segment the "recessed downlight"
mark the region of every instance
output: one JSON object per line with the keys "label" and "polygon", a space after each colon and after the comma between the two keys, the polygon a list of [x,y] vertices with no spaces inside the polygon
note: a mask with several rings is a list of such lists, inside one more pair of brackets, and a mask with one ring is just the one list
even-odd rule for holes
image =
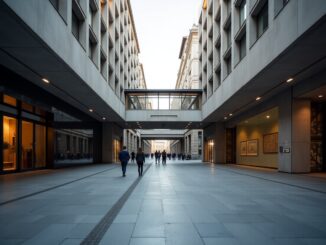
{"label": "recessed downlight", "polygon": [[232,114],[231,112],[229,115],[230,117],[234,115]]}
{"label": "recessed downlight", "polygon": [[290,78],[285,82],[290,83],[295,80],[294,79],[294,78]]}
{"label": "recessed downlight", "polygon": [[225,120],[227,120],[229,118],[225,116],[224,119]]}
{"label": "recessed downlight", "polygon": [[93,112],[93,108],[92,110],[90,107],[89,112]]}
{"label": "recessed downlight", "polygon": [[257,97],[256,100],[257,101],[261,100],[261,97]]}
{"label": "recessed downlight", "polygon": [[317,96],[319,97],[317,98],[323,98],[325,96],[321,94]]}
{"label": "recessed downlight", "polygon": [[50,82],[48,79],[44,78],[41,80],[45,83],[49,84]]}
{"label": "recessed downlight", "polygon": [[270,115],[267,115],[266,118],[269,119],[270,119]]}
{"label": "recessed downlight", "polygon": [[105,121],[106,119],[106,117],[102,117],[102,120]]}

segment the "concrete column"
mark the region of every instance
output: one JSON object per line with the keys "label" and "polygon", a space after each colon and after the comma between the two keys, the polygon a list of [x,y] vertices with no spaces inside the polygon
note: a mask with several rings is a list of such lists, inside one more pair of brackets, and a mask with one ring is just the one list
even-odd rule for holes
{"label": "concrete column", "polygon": [[119,127],[113,123],[107,122],[109,123],[103,123],[102,128],[102,136],[103,134],[102,141],[102,161],[105,163],[112,163],[114,160],[114,149],[113,140],[115,139],[119,139],[122,134],[123,136],[123,129]]}
{"label": "concrete column", "polygon": [[[204,129],[203,133],[205,141],[213,140],[214,141],[214,145],[213,149],[214,153],[214,163],[220,164],[226,162],[226,136],[225,131],[226,131],[223,123],[213,123],[212,125]],[[207,149],[205,148],[209,146],[208,145],[204,143],[203,146],[203,152],[204,154]]]}
{"label": "concrete column", "polygon": [[279,107],[279,147],[284,149],[282,153],[280,148],[279,159],[279,171],[291,173],[306,173],[310,172],[310,153],[311,131],[311,104],[310,100],[300,99],[292,99],[291,91],[284,94],[284,98],[281,105]]}

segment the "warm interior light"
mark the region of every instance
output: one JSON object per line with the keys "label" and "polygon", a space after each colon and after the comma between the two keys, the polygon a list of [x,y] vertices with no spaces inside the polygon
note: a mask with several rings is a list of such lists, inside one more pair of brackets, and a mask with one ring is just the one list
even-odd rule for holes
{"label": "warm interior light", "polygon": [[317,96],[319,97],[317,98],[323,98],[325,96],[321,94]]}
{"label": "warm interior light", "polygon": [[234,115],[232,114],[231,112],[229,115],[230,117]]}
{"label": "warm interior light", "polygon": [[266,118],[269,119],[270,119],[270,115],[267,115]]}
{"label": "warm interior light", "polygon": [[203,9],[206,10],[207,8],[207,0],[204,0],[203,3]]}
{"label": "warm interior light", "polygon": [[289,83],[293,81],[295,79],[291,78],[290,78],[285,82]]}
{"label": "warm interior light", "polygon": [[261,97],[257,97],[256,100],[257,101],[261,100]]}
{"label": "warm interior light", "polygon": [[44,78],[43,77],[42,81],[48,84],[51,82],[47,79],[45,78]]}

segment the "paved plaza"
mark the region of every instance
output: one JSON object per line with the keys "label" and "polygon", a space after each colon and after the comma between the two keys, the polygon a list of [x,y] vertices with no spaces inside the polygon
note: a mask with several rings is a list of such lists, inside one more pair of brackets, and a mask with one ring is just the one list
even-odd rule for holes
{"label": "paved plaza", "polygon": [[177,245],[248,244],[277,244],[281,245],[326,244],[326,179],[304,175],[290,175],[273,171],[239,167],[232,165],[213,165],[192,161],[168,162],[166,166],[151,164],[146,164],[147,172],[139,179],[135,164],[129,164],[126,178],[122,178],[119,165],[94,165],[64,169],[0,176],[1,203],[0,208],[0,244],[78,244],[149,245],[173,244]]}

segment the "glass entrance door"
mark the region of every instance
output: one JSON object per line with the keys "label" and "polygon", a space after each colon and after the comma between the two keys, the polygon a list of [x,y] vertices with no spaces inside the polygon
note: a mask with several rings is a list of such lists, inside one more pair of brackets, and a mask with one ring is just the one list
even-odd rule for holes
{"label": "glass entrance door", "polygon": [[22,143],[21,168],[22,170],[31,169],[33,168],[34,154],[34,140],[33,142],[34,136],[34,132],[33,123],[25,121],[22,121]]}
{"label": "glass entrance door", "polygon": [[46,127],[42,125],[36,124],[35,125],[35,168],[47,167],[46,166]]}
{"label": "glass entrance door", "polygon": [[17,119],[11,117],[3,116],[3,170],[5,171],[9,171],[16,170],[17,168]]}

